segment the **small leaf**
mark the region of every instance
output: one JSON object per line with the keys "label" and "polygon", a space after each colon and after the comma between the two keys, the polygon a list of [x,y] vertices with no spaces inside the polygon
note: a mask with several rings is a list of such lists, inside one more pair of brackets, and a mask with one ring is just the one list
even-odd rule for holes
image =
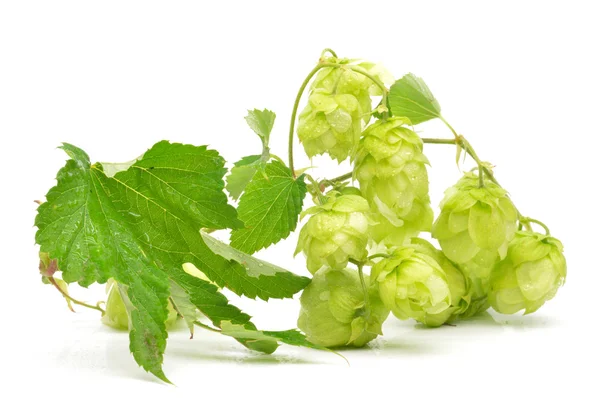
{"label": "small leaf", "polygon": [[247,115],[245,119],[250,127],[260,138],[263,143],[263,147],[268,147],[269,140],[270,136],[276,117],[275,113],[269,110],[265,109],[262,111],[255,109],[253,110],[249,110]]}
{"label": "small leaf", "polygon": [[391,86],[389,96],[389,103],[393,116],[406,117],[415,125],[441,116],[441,109],[439,104],[424,81],[420,78],[412,74],[407,74]]}
{"label": "small leaf", "polygon": [[302,290],[310,283],[310,279],[305,277],[296,275],[284,269],[240,251],[226,244],[204,232],[200,232],[206,244],[213,252],[230,261],[232,268],[231,273],[235,267],[242,267],[245,272],[238,272],[240,279],[247,280],[246,286],[255,286],[255,289],[246,288],[244,295],[252,298],[257,296],[264,300],[271,298],[290,298],[296,293]]}
{"label": "small leaf", "polygon": [[280,161],[274,160],[267,164],[264,170],[266,177],[261,173],[257,173],[249,184],[240,199],[238,210],[239,219],[244,222],[245,227],[232,232],[231,239],[231,246],[246,253],[251,254],[285,238],[296,228],[299,215],[302,210],[302,205],[307,189],[302,178],[294,179],[291,170]]}
{"label": "small leaf", "polygon": [[223,334],[240,339],[244,339],[251,341],[261,342],[261,341],[277,343],[282,343],[290,345],[330,351],[323,347],[312,343],[307,340],[305,335],[296,329],[281,331],[263,331],[250,329],[243,325],[233,324],[227,321],[223,321],[220,325]]}
{"label": "small leaf", "polygon": [[243,158],[239,161],[235,163],[230,173],[227,177],[227,184],[226,188],[230,195],[235,200],[237,200],[243,192],[247,185],[252,179],[260,167],[263,168],[265,163],[261,155],[252,155]]}
{"label": "small leaf", "polygon": [[170,280],[170,286],[171,298],[173,302],[175,310],[182,316],[188,327],[192,338],[194,334],[194,324],[198,319],[198,312],[195,305],[191,301],[188,293],[176,283]]}

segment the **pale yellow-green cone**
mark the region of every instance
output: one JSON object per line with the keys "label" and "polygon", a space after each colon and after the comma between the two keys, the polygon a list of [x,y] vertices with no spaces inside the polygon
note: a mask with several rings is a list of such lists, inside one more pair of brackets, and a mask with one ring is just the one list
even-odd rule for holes
{"label": "pale yellow-green cone", "polygon": [[440,251],[436,249],[428,242],[418,238],[414,238],[406,245],[391,251],[390,256],[374,263],[371,274],[372,283],[378,286],[380,296],[386,308],[390,309],[394,315],[400,319],[412,318],[428,326],[435,327],[442,325],[453,317],[463,312],[467,309],[469,302],[466,283],[462,274]]}
{"label": "pale yellow-green cone", "polygon": [[[390,312],[382,304],[377,292],[373,287],[369,291],[369,306],[365,306],[365,296],[357,271],[352,269],[335,270],[325,267],[315,274],[311,282],[304,290],[300,298],[301,308],[298,323],[299,329],[303,331],[310,342],[327,347],[334,347],[351,346],[360,347],[382,334],[381,327]],[[370,280],[365,276],[367,287]]]}
{"label": "pale yellow-green cone", "polygon": [[355,96],[360,106],[360,114],[365,124],[367,124],[371,118],[372,104],[371,96],[381,96],[382,92],[378,85],[365,75],[349,69],[344,66],[352,66],[370,74],[380,83],[384,85],[391,85],[394,81],[393,76],[384,68],[378,64],[357,60],[329,58],[325,62],[344,65],[338,68],[325,68],[319,71],[315,77],[311,86],[311,91],[330,94],[350,94]]}
{"label": "pale yellow-green cone", "polygon": [[547,301],[554,297],[559,287],[564,284],[567,272],[565,259],[563,255],[563,247],[560,241],[552,237],[537,233],[525,231],[518,231],[509,246],[507,258],[495,266],[491,276],[491,286],[489,296],[489,302],[496,311],[506,314],[512,314],[524,309],[526,314],[533,313]]}
{"label": "pale yellow-green cone", "polygon": [[479,177],[473,173],[467,173],[456,184],[445,192],[445,196],[440,205],[441,213],[433,225],[432,236],[438,240],[445,255],[459,267],[468,280],[469,292],[471,296],[471,306],[461,317],[467,317],[486,310],[490,306],[486,298],[489,290],[489,279],[493,266],[506,257],[508,245],[517,230],[517,212],[506,191],[486,178],[483,187],[479,187]]}
{"label": "pale yellow-green cone", "polygon": [[315,77],[311,86],[308,104],[299,115],[297,134],[304,147],[305,151],[309,157],[326,153],[332,158],[340,162],[353,155],[356,149],[363,127],[370,121],[372,110],[372,102],[371,95],[382,95],[381,90],[376,83],[368,77],[348,68],[352,67],[371,74],[380,84],[390,84],[394,81],[390,74],[380,66],[372,63],[330,57],[324,60],[326,63],[342,65],[338,67],[327,67],[320,70]]}
{"label": "pale yellow-green cone", "polygon": [[326,94],[314,92],[310,94],[308,104],[304,110],[300,113],[299,117],[297,135],[304,147],[306,154],[310,157],[320,154],[327,153],[331,158],[341,162],[353,153],[359,141],[363,123],[360,114],[360,106],[357,98],[349,94]]}
{"label": "pale yellow-green cone", "polygon": [[361,190],[369,202],[372,212],[371,217],[373,221],[370,232],[372,239],[378,243],[382,242],[389,246],[400,246],[408,239],[417,235],[422,231],[429,231],[433,221],[433,212],[430,205],[428,177],[426,167],[428,161],[423,152],[423,144],[421,139],[410,127],[404,118],[393,117],[372,123],[364,132],[355,161],[354,177],[359,181]]}
{"label": "pale yellow-green cone", "polygon": [[311,215],[308,221],[301,229],[295,255],[302,251],[307,259],[307,268],[314,275],[321,267],[328,266],[335,269],[342,269],[346,267],[349,259],[353,259],[357,261],[363,261],[367,255],[366,247],[368,242],[368,219],[366,215],[369,209],[367,201],[361,196],[354,194],[343,194],[333,191],[326,196],[326,203],[308,209],[305,213]]}
{"label": "pale yellow-green cone", "polygon": [[[106,303],[106,308],[105,313],[102,317],[102,322],[110,327],[121,330],[129,330],[129,321],[126,307],[116,282],[111,278],[107,283],[108,297]],[[168,307],[169,313],[165,324],[167,328],[169,328],[175,325],[178,316],[170,301],[169,300]]]}

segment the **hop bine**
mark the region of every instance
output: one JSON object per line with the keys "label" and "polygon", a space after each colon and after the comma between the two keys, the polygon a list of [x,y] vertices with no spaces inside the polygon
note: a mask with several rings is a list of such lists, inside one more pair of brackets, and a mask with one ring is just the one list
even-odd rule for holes
{"label": "hop bine", "polygon": [[[357,271],[351,269],[335,270],[325,267],[315,274],[310,284],[303,292],[300,299],[301,307],[298,326],[306,335],[309,341],[327,347],[354,346],[359,348],[383,333],[381,328],[389,313],[380,300],[376,289],[370,288],[368,294],[368,304],[365,300],[365,293],[362,288]],[[365,276],[367,283],[369,276]]]}
{"label": "hop bine", "polygon": [[423,144],[421,139],[409,126],[405,118],[394,117],[375,122],[364,131],[364,137],[361,141],[355,162],[354,176],[359,181],[362,192],[369,202],[372,211],[371,216],[375,222],[369,231],[373,240],[392,246],[402,245],[406,239],[417,235],[421,231],[430,231],[433,219],[433,213],[430,206],[428,177],[426,167],[428,161],[423,152]]}
{"label": "hop bine", "polygon": [[471,316],[488,308],[489,304],[486,298],[489,287],[489,279],[493,266],[506,256],[509,243],[513,237],[517,228],[517,212],[506,191],[486,178],[484,186],[480,186],[478,176],[473,173],[467,173],[456,184],[445,192],[445,196],[440,205],[441,213],[433,226],[432,236],[439,240],[443,252],[451,261],[455,262],[469,281],[472,304],[468,311],[462,316]]}
{"label": "hop bine", "polygon": [[559,287],[564,284],[567,272],[565,259],[563,255],[563,247],[560,241],[550,236],[527,231],[518,231],[509,246],[507,257],[495,266],[491,276],[491,286],[489,296],[489,302],[496,311],[506,314],[512,314],[524,309],[526,314],[532,313],[539,309],[544,303],[554,297]]}
{"label": "hop bine", "polygon": [[428,326],[435,327],[442,325],[465,311],[468,307],[470,298],[467,294],[466,282],[462,274],[440,251],[436,249],[427,241],[414,237],[409,243],[399,248],[392,250],[390,256],[381,260],[373,265],[371,276],[372,283],[378,287],[381,299],[386,307],[391,310],[394,315],[400,319],[412,318]]}

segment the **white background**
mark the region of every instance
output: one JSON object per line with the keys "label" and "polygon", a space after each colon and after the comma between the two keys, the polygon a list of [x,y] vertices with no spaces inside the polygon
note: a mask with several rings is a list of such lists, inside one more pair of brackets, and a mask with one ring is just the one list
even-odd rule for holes
{"label": "white background", "polygon": [[[593,1],[535,2],[323,1],[238,2],[6,1],[0,3],[0,81],[1,191],[2,337],[2,396],[16,396],[45,391],[45,396],[119,396],[128,392],[147,397],[171,394],[243,396],[415,396],[438,392],[444,396],[459,396],[565,392],[579,396],[597,396],[599,256],[598,249],[598,94],[600,90],[598,47],[600,30]],[[410,71],[424,78],[441,104],[445,117],[470,140],[482,158],[497,165],[496,174],[523,213],[546,222],[564,245],[569,267],[567,282],[554,299],[532,316],[489,317],[431,330],[389,318],[383,336],[368,349],[343,352],[351,366],[332,354],[282,347],[271,358],[250,353],[231,339],[199,331],[191,342],[183,329],[170,335],[164,371],[178,387],[166,386],[138,368],[128,352],[127,335],[104,328],[96,314],[85,310],[70,314],[59,294],[39,281],[34,234],[35,199],[43,199],[67,156],[55,148],[63,141],[83,147],[94,161],[125,161],[134,158],[158,140],[211,145],[231,161],[260,151],[260,144],[243,122],[247,108],[270,108],[278,114],[271,145],[274,152],[285,158],[290,110],[298,87],[325,47],[333,47],[340,56],[359,57],[383,63],[397,78]],[[268,304],[233,299],[254,316],[259,328],[278,329],[294,328],[298,310],[297,300],[275,301]],[[459,178],[452,147],[426,147],[431,164],[431,201],[436,207],[445,188]],[[301,256],[292,261],[295,234],[285,242],[258,255],[298,273],[306,273]],[[434,121],[419,126],[423,137],[451,137],[441,123]],[[317,159],[318,176],[333,176],[350,169]],[[90,300],[101,298],[102,289],[73,289],[73,294]],[[311,164],[297,146],[297,167]]]}

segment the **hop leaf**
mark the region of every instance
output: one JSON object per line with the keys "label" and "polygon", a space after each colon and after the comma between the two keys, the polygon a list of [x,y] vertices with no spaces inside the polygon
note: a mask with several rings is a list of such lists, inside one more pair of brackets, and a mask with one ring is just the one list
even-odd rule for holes
{"label": "hop leaf", "polygon": [[466,173],[464,177],[454,186],[448,189],[440,205],[441,212],[433,227],[432,236],[438,239],[444,253],[451,261],[455,262],[464,274],[468,277],[473,303],[478,305],[473,306],[464,316],[470,316],[487,308],[486,296],[489,288],[489,279],[492,268],[495,264],[506,256],[508,245],[516,232],[517,211],[508,197],[506,191],[493,182],[486,179],[483,187],[479,186],[479,177],[472,173]]}
{"label": "hop leaf", "polygon": [[[335,270],[325,267],[315,274],[311,284],[304,290],[300,299],[301,307],[298,326],[306,335],[310,342],[327,347],[352,346],[360,347],[382,334],[381,327],[390,312],[382,304],[375,289],[369,289],[369,305],[367,309],[364,294],[357,271],[349,269]],[[368,277],[365,278],[368,286]]]}
{"label": "hop leaf", "polygon": [[322,267],[329,266],[335,269],[341,269],[345,268],[350,258],[360,261],[366,258],[367,253],[366,248],[368,240],[368,220],[366,214],[369,208],[366,200],[359,195],[351,194],[341,195],[333,191],[328,197],[325,204],[308,209],[307,213],[312,215],[301,230],[295,255],[302,251],[307,256],[307,266],[309,271],[314,274]]}
{"label": "hop leaf", "polygon": [[370,232],[373,240],[390,245],[401,245],[405,239],[415,236],[421,231],[429,231],[433,220],[433,213],[430,206],[428,178],[426,167],[428,160],[422,152],[422,141],[414,131],[407,127],[405,119],[394,117],[385,120],[377,121],[366,129],[355,162],[354,176],[359,181],[361,190],[369,202],[372,212],[372,217],[375,222]]}
{"label": "hop leaf", "polygon": [[464,312],[468,305],[469,298],[466,294],[466,284],[464,278],[458,269],[428,242],[414,237],[409,244],[394,250],[389,258],[385,258],[374,264],[372,272],[372,282],[378,285],[380,296],[385,306],[392,311],[394,315],[400,319],[412,318],[431,327],[439,326],[448,321],[452,315]]}
{"label": "hop leaf", "polygon": [[441,108],[438,102],[434,97],[429,88],[421,78],[409,73],[394,83],[390,89],[389,101],[393,115],[408,118],[411,123],[415,125],[441,116]]}
{"label": "hop leaf", "polygon": [[554,297],[559,287],[563,285],[567,272],[565,259],[562,253],[563,247],[560,241],[549,236],[527,231],[518,231],[509,245],[507,257],[495,266],[491,276],[489,302],[496,311],[506,314],[513,314],[525,308],[525,314],[533,313],[547,301]]}

